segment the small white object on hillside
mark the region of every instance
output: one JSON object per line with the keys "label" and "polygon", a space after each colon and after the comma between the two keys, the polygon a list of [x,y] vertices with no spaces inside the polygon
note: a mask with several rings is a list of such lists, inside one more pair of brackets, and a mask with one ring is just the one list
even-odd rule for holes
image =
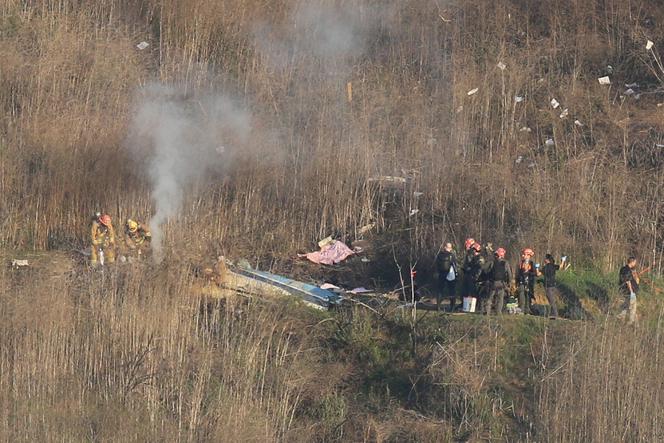
{"label": "small white object on hillside", "polygon": [[515,96],[515,102],[518,103],[522,102],[526,99],[522,96]]}
{"label": "small white object on hillside", "polygon": [[525,126],[523,127],[518,131],[523,132],[531,132],[531,128]]}
{"label": "small white object on hillside", "polygon": [[649,50],[651,50],[653,48],[654,44],[651,40],[648,40],[646,45],[646,49]]}
{"label": "small white object on hillside", "polygon": [[566,110],[565,108],[561,114],[560,113],[560,118],[562,119],[567,117],[569,113],[569,111],[566,107]]}
{"label": "small white object on hillside", "polygon": [[550,103],[553,109],[559,108],[560,104],[555,98],[552,98]]}
{"label": "small white object on hillside", "polygon": [[610,85],[611,83],[609,76],[606,76],[598,78],[598,80],[601,85]]}
{"label": "small white object on hillside", "polygon": [[147,48],[149,45],[150,44],[144,41],[143,41],[140,43],[136,45],[138,46],[136,46],[139,50],[143,50]]}
{"label": "small white object on hillside", "polygon": [[546,146],[554,146],[555,144],[554,140],[550,138],[546,140],[545,143]]}
{"label": "small white object on hillside", "polygon": [[575,120],[574,124],[579,127],[582,127],[583,125],[583,124],[580,120],[576,119],[578,120]]}
{"label": "small white object on hillside", "polygon": [[479,89],[480,88],[475,88],[467,92],[467,95],[470,96],[471,96],[477,93]]}
{"label": "small white object on hillside", "polygon": [[497,66],[499,69],[504,71],[506,68],[506,66],[502,61],[498,63]]}
{"label": "small white object on hillside", "polygon": [[21,259],[13,259],[11,265],[12,263],[12,267],[18,268],[21,267],[25,267],[29,266],[29,263],[27,259],[19,260]]}

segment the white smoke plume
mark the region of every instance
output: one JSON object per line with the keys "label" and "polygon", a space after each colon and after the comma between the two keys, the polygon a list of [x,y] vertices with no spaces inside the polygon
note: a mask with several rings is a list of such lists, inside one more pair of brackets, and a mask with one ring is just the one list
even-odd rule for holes
{"label": "white smoke plume", "polygon": [[221,94],[209,94],[202,98],[185,96],[178,88],[160,85],[150,85],[140,92],[131,128],[130,147],[138,154],[146,157],[148,174],[155,211],[149,223],[152,231],[154,256],[159,261],[163,258],[164,225],[170,219],[177,216],[188,188],[207,173],[223,170],[234,147],[246,140],[250,132],[251,116],[237,101]]}

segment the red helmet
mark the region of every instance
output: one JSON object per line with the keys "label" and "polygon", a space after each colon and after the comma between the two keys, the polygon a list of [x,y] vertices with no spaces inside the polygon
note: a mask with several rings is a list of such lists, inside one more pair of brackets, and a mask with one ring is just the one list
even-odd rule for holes
{"label": "red helmet", "polygon": [[472,244],[472,247],[475,251],[480,252],[481,250],[481,244],[476,242]]}
{"label": "red helmet", "polygon": [[530,248],[526,248],[522,250],[522,255],[526,257],[531,257],[531,258],[535,255],[533,250]]}
{"label": "red helmet", "polygon": [[464,244],[466,250],[470,249],[473,244],[475,244],[475,240],[473,238],[469,238],[467,239],[466,239]]}
{"label": "red helmet", "polygon": [[100,223],[103,225],[108,227],[111,223],[111,217],[107,214],[103,214],[99,219]]}
{"label": "red helmet", "polygon": [[501,247],[497,249],[495,253],[498,258],[505,258],[506,252],[507,251],[503,248]]}

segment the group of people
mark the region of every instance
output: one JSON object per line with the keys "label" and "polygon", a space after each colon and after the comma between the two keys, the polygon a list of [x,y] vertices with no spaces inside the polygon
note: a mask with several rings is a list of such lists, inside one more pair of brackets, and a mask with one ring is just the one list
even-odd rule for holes
{"label": "group of people", "polygon": [[149,253],[151,238],[151,234],[149,228],[146,224],[131,219],[127,219],[124,224],[124,228],[120,239],[117,238],[115,230],[113,226],[111,217],[107,214],[96,213],[92,219],[91,228],[91,257],[90,262],[93,267],[100,265],[110,264],[115,262],[118,253],[122,254],[121,258],[130,260],[134,259],[138,259]]}
{"label": "group of people", "polygon": [[[438,276],[437,306],[440,311],[442,299],[449,298],[451,313],[456,309],[458,297],[457,292],[457,283],[461,284],[460,296],[464,299],[480,299],[480,311],[488,315],[494,312],[498,314],[503,313],[505,301],[509,301],[506,307],[509,313],[531,313],[532,302],[535,298],[535,282],[538,277],[543,276],[545,291],[550,307],[550,316],[556,318],[558,314],[555,298],[556,272],[562,267],[556,263],[552,254],[546,254],[543,267],[533,261],[535,253],[532,248],[524,248],[521,252],[521,257],[515,274],[506,258],[506,250],[501,247],[494,250],[491,242],[483,246],[472,238],[467,238],[464,244],[464,259],[459,261],[451,243],[446,243],[436,257],[436,269]],[[566,262],[566,257],[562,257],[562,265]],[[518,294],[518,302],[513,295]]]}

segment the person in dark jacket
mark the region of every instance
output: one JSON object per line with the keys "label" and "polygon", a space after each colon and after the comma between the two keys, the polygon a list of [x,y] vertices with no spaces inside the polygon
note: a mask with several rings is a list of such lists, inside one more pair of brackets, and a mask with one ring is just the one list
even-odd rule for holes
{"label": "person in dark jacket", "polygon": [[506,252],[504,248],[498,248],[495,252],[495,257],[488,272],[490,288],[489,295],[485,305],[485,313],[490,316],[495,301],[495,312],[502,315],[503,307],[503,303],[509,287],[513,279],[513,275],[511,267],[505,259]]}
{"label": "person in dark jacket", "polygon": [[440,312],[441,299],[447,297],[450,299],[450,306],[449,311],[453,313],[456,303],[456,283],[458,275],[457,259],[451,243],[447,242],[444,246],[443,249],[436,258],[436,269],[438,273],[438,283],[437,308]]}
{"label": "person in dark jacket", "polygon": [[[546,254],[545,259],[545,263],[543,268],[544,284],[546,296],[551,309],[551,318],[557,318],[558,316],[557,306],[555,301],[556,283],[556,273],[560,268],[561,266],[555,263],[555,260],[551,254]],[[562,257],[562,264],[564,265],[566,257]]]}
{"label": "person in dark jacket", "polygon": [[530,310],[531,302],[534,298],[534,288],[536,277],[538,276],[538,272],[532,260],[535,252],[529,248],[525,248],[522,252],[521,259],[516,277],[516,281],[518,286],[519,304],[524,314],[529,314]]}
{"label": "person in dark jacket", "polygon": [[629,324],[634,323],[637,319],[637,292],[638,294],[640,280],[639,275],[636,270],[637,260],[634,256],[628,258],[627,263],[619,270],[619,288],[625,297],[625,302],[619,317],[624,318],[629,311]]}
{"label": "person in dark jacket", "polygon": [[484,267],[485,261],[481,254],[482,249],[480,243],[474,242],[466,254],[463,269],[463,297],[478,297],[479,291],[478,283]]}

